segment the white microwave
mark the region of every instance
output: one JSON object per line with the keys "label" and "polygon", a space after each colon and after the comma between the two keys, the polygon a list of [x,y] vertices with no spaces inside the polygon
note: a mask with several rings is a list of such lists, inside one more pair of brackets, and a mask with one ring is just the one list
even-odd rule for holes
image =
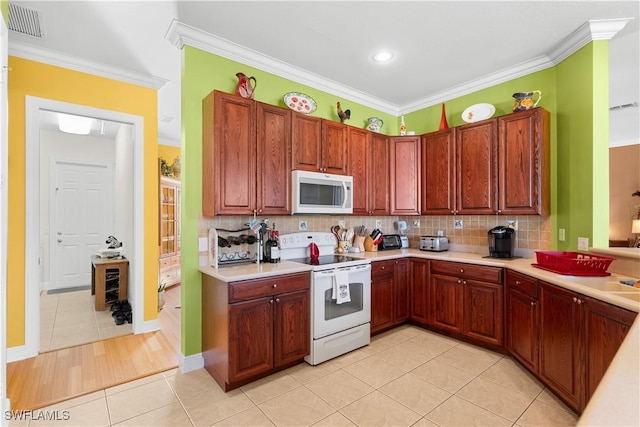
{"label": "white microwave", "polygon": [[340,175],[294,170],[292,173],[292,214],[351,214],[353,211],[353,177]]}

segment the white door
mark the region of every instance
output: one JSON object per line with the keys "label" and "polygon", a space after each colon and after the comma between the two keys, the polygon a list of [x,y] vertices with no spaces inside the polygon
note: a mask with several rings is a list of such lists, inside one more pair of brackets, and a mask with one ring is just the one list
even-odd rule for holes
{"label": "white door", "polygon": [[51,239],[53,239],[51,257],[52,288],[57,289],[89,285],[91,281],[91,267],[90,258],[98,249],[106,247],[105,240],[114,230],[114,211],[111,187],[112,180],[110,168],[106,166],[60,162],[56,162],[54,166],[55,181],[53,191]]}

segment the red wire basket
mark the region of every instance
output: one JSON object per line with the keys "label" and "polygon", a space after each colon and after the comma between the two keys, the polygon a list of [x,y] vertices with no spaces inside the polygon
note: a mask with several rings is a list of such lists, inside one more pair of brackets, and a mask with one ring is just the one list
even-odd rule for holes
{"label": "red wire basket", "polygon": [[535,267],[543,269],[564,275],[583,276],[608,276],[611,274],[606,271],[615,258],[568,251],[536,251],[537,264],[531,264]]}

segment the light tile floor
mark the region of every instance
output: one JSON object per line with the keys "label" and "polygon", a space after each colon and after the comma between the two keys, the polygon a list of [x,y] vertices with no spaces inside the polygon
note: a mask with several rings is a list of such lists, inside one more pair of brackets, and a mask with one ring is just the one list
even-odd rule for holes
{"label": "light tile floor", "polygon": [[126,322],[117,326],[107,303],[106,311],[94,311],[95,298],[88,288],[76,291],[50,294],[41,291],[40,300],[40,352],[44,352],[93,342],[105,339],[132,333],[132,324]]}
{"label": "light tile floor", "polygon": [[411,326],[403,326],[373,338],[370,345],[314,367],[303,363],[225,394],[204,369],[184,374],[174,370],[141,379],[42,409],[40,416],[69,418],[65,421],[39,420],[14,422],[10,425],[97,426],[346,426],[468,426],[472,425],[501,426],[575,426],[578,417],[549,392],[523,368],[509,357]]}

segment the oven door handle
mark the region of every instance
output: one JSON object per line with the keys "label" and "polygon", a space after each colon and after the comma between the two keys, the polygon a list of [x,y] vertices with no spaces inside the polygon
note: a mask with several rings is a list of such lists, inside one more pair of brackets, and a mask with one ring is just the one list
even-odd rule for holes
{"label": "oven door handle", "polygon": [[356,272],[366,271],[371,270],[371,264],[363,264],[365,265],[360,265],[345,267],[341,267],[332,269],[313,272],[314,277],[331,277],[335,276],[335,272],[339,270],[341,271]]}

